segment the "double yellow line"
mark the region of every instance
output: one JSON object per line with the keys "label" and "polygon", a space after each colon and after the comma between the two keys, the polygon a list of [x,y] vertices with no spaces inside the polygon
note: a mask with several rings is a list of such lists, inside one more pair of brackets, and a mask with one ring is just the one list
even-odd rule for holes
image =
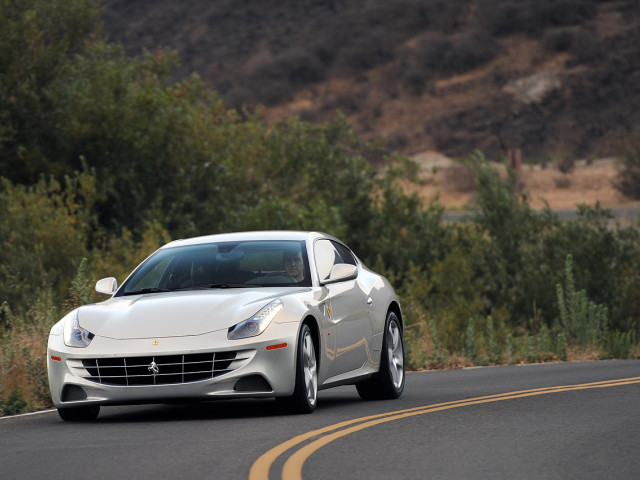
{"label": "double yellow line", "polygon": [[578,390],[613,387],[640,383],[640,377],[629,378],[581,384],[531,389],[441,403],[362,417],[342,422],[296,436],[272,448],[257,459],[250,469],[249,480],[268,480],[271,467],[277,459],[289,450],[314,438],[319,437],[306,444],[291,454],[284,464],[282,471],[282,479],[291,480],[302,480],[302,468],[307,459],[319,449],[335,440],[376,425],[419,415],[468,406],[514,399]]}

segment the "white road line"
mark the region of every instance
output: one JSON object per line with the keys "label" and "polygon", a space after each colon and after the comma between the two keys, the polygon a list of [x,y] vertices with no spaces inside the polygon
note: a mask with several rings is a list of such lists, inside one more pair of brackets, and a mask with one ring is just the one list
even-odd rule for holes
{"label": "white road line", "polygon": [[21,417],[37,415],[45,413],[55,412],[57,410],[55,409],[49,409],[47,410],[39,411],[20,414],[7,416],[0,416],[0,421],[6,419],[12,419]]}

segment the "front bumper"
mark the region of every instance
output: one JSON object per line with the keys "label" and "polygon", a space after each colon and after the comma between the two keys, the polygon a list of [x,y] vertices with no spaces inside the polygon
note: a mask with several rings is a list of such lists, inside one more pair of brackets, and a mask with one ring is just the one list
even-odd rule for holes
{"label": "front bumper", "polygon": [[[49,335],[47,358],[49,381],[53,403],[57,407],[71,407],[89,404],[108,405],[143,403],[155,403],[174,400],[201,400],[225,398],[289,396],[293,393],[295,378],[295,353],[299,323],[272,323],[262,335],[237,341],[228,341],[226,329],[197,336],[119,340],[96,336],[87,348],[66,347],[61,335]],[[192,359],[210,355],[224,360],[208,362],[214,366],[212,374],[203,379],[201,373],[194,376]],[[173,375],[163,375],[170,368]],[[167,367],[167,357],[173,364]],[[104,365],[120,365],[105,368]]]}

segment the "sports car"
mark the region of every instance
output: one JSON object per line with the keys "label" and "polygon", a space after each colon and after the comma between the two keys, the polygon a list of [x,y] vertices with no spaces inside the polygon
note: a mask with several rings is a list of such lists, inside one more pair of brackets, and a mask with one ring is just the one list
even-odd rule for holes
{"label": "sports car", "polygon": [[274,398],[290,413],[311,413],[316,407],[318,390],[353,383],[362,399],[389,399],[401,396],[405,383],[403,324],[400,302],[388,280],[368,269],[344,243],[330,235],[314,232],[269,231],[213,235],[174,241],[155,251],[134,270],[119,288],[114,277],[98,280],[95,291],[111,297],[103,302],[82,306],[66,314],[49,332],[47,363],[52,400],[63,420],[92,420],[98,416],[101,406],[237,398]]}

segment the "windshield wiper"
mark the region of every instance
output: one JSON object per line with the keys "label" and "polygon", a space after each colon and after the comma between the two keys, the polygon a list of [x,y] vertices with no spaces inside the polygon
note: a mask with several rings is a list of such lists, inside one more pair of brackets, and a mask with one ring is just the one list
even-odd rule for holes
{"label": "windshield wiper", "polygon": [[215,289],[236,288],[249,288],[255,286],[250,284],[228,283],[216,283],[214,284],[210,284],[202,287],[202,288]]}
{"label": "windshield wiper", "polygon": [[124,292],[124,296],[131,295],[143,294],[152,293],[167,292],[172,291],[171,289],[152,287],[148,288],[144,288],[137,290],[133,290]]}

